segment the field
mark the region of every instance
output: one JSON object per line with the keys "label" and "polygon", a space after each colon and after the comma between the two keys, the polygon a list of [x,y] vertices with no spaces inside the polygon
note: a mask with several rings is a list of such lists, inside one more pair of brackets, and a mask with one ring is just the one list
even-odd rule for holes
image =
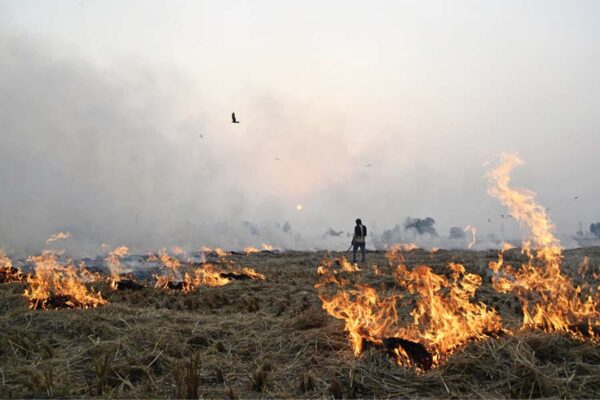
{"label": "field", "polygon": [[[317,268],[323,258],[338,255],[324,252],[286,252],[278,255],[264,253],[230,256],[236,265],[250,267],[266,276],[266,280],[236,281],[220,287],[202,287],[191,293],[150,288],[137,291],[113,290],[104,282],[87,284],[101,291],[108,304],[90,309],[31,310],[23,295],[26,283],[8,283],[0,285],[0,397],[26,398],[57,397],[154,398],[332,398],[414,397],[431,398],[526,398],[537,397],[592,398],[600,394],[600,345],[565,335],[526,331],[472,342],[457,350],[438,366],[424,373],[401,367],[381,350],[374,348],[355,358],[342,321],[333,318],[324,311],[314,286],[318,279]],[[477,300],[488,304],[517,326],[521,317],[519,305],[513,296],[496,292],[491,286],[487,263],[498,258],[497,251],[436,251],[413,250],[403,254],[406,266],[429,265],[439,274],[448,274],[447,263],[462,263],[468,271],[483,275],[484,282],[477,292]],[[579,266],[588,255],[591,270],[597,271],[600,264],[600,247],[564,251],[563,272],[580,284]],[[374,264],[382,266],[389,264],[383,252],[368,253],[367,269]],[[522,257],[516,249],[506,253],[506,259],[516,261]]]}

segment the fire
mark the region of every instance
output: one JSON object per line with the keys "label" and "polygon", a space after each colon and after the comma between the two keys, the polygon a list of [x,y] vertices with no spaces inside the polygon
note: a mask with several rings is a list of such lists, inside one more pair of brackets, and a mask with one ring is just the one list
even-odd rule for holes
{"label": "fire", "polygon": [[30,301],[30,308],[35,309],[58,308],[62,307],[77,308],[86,308],[95,307],[108,303],[102,297],[100,293],[95,293],[88,291],[77,271],[72,264],[62,265],[58,262],[56,253],[46,251],[40,256],[33,256],[27,260],[35,264],[35,271],[33,275],[27,278],[28,287],[24,292],[24,296]]}
{"label": "fire", "polygon": [[60,232],[53,234],[47,239],[46,243],[50,243],[59,240],[65,240],[70,238],[71,236],[70,232]]}
{"label": "fire", "polygon": [[163,265],[164,269],[164,273],[160,276],[155,276],[156,280],[155,287],[163,288],[167,288],[169,284],[176,282],[182,282],[183,278],[179,270],[181,266],[180,262],[176,257],[171,257],[165,249],[162,249],[159,253],[157,258],[154,254],[153,257],[161,261]]}
{"label": "fire", "polygon": [[232,281],[228,278],[221,277],[221,272],[215,266],[211,264],[205,264],[203,267],[195,269],[191,275],[187,273],[185,274],[184,281],[186,283],[186,287],[188,291],[200,286],[223,286],[228,284]]}
{"label": "fire", "polygon": [[25,279],[24,276],[20,270],[12,266],[12,262],[5,254],[1,249],[0,251],[0,283],[22,282]]}
{"label": "fire", "polygon": [[[240,271],[239,269],[235,268],[233,262],[229,262],[225,258],[226,265],[230,266],[231,271],[220,268],[212,264],[207,263],[191,271],[181,272],[181,264],[179,260],[170,256],[165,250],[159,252],[159,257],[165,268],[165,273],[160,276],[155,276],[156,280],[155,287],[165,289],[178,289],[184,292],[190,292],[201,286],[223,286],[229,284],[235,279],[245,279],[262,280],[266,279],[264,275],[250,268],[244,268]],[[202,248],[202,250],[211,250],[206,248]]]}
{"label": "fire", "polygon": [[206,246],[202,246],[200,249],[201,253],[208,255],[208,254],[213,253],[218,257],[221,258],[226,257],[230,254],[224,250],[220,248],[216,248],[212,249],[212,248]]}
{"label": "fire", "polygon": [[[511,333],[495,310],[482,303],[473,300],[482,282],[482,276],[467,272],[463,265],[450,263],[446,273],[438,274],[425,264],[409,269],[404,263],[402,252],[412,249],[412,245],[394,245],[386,255],[391,266],[396,270],[388,274],[378,267],[360,272],[349,268],[346,259],[324,260],[318,268],[319,280],[315,285],[323,307],[330,315],[344,321],[354,353],[358,356],[369,346],[381,347],[394,354],[399,364],[425,369],[435,365],[468,341],[483,339],[502,332]],[[522,163],[516,156],[503,154],[501,165],[486,174],[492,185],[488,193],[500,199],[514,218],[522,224],[531,239],[524,241],[523,252],[529,260],[516,270],[504,260],[504,252],[513,246],[504,243],[498,259],[488,266],[495,272],[491,282],[496,291],[513,293],[521,302],[523,311],[522,329],[541,329],[545,331],[569,333],[579,337],[597,338],[600,327],[600,319],[598,295],[599,285],[585,283],[579,286],[561,272],[562,250],[545,209],[536,203],[535,194],[529,191],[510,187],[510,173],[514,167]],[[395,285],[381,285],[376,287],[366,282],[391,275]],[[580,272],[589,275],[586,261],[580,266]],[[471,248],[475,239],[475,228],[470,228],[472,235]]]}
{"label": "fire", "polygon": [[258,272],[251,268],[245,267],[243,268],[242,269],[242,274],[243,274],[254,280],[266,280],[266,278],[264,274]]}
{"label": "fire", "polygon": [[414,243],[400,243],[398,244],[393,244],[390,248],[391,251],[398,252],[409,252],[418,249],[418,246]]}
{"label": "fire", "polygon": [[523,251],[528,257],[528,262],[516,270],[503,262],[502,251],[498,262],[490,263],[490,267],[495,273],[493,284],[496,290],[503,292],[512,292],[520,299],[523,310],[523,328],[537,328],[552,332],[568,332],[594,337],[594,329],[600,327],[600,318],[598,293],[592,289],[584,292],[581,287],[576,286],[571,279],[561,273],[562,251],[560,244],[554,233],[554,227],[547,214],[545,209],[536,202],[534,193],[524,189],[517,189],[510,187],[510,172],[517,166],[523,163],[517,156],[509,154],[501,154],[501,164],[486,175],[492,185],[489,190],[489,194],[499,199],[508,209],[511,214],[526,230],[531,239],[523,242]]}
{"label": "fire", "polygon": [[270,246],[272,245],[266,243],[262,243],[262,245],[261,246],[263,250],[268,251],[272,251],[274,250],[273,246]]}
{"label": "fire", "polygon": [[[485,338],[488,332],[497,332],[501,330],[501,320],[495,311],[482,304],[471,301],[482,280],[480,276],[466,272],[462,265],[452,264],[448,265],[450,278],[434,273],[428,266],[419,266],[411,270],[401,263],[397,265],[394,273],[395,289],[379,290],[362,282],[363,275],[355,272],[349,273],[343,269],[344,258],[337,260],[324,261],[319,268],[320,277],[319,282],[315,285],[324,309],[332,316],[344,321],[355,355],[360,355],[366,345],[382,345],[390,341],[408,341],[425,348],[431,353],[433,365],[439,363],[441,359],[469,340]],[[395,349],[398,362],[404,365],[411,364],[410,357],[401,347]],[[399,308],[409,304],[414,304],[411,311],[405,314],[406,318],[399,318]],[[397,254],[388,254],[389,260],[398,260]],[[420,365],[425,368],[432,365]]]}
{"label": "fire", "polygon": [[470,232],[471,234],[471,240],[469,244],[468,245],[468,249],[471,249],[475,243],[476,241],[476,235],[477,229],[473,226],[469,225],[464,228],[464,232]]}
{"label": "fire", "polygon": [[228,255],[228,253],[224,250],[220,248],[215,248],[214,251],[218,257],[227,257]]}
{"label": "fire", "polygon": [[247,255],[254,254],[252,253],[257,253],[260,251],[256,248],[252,247],[245,247],[243,250],[243,252]]}
{"label": "fire", "polygon": [[184,255],[186,253],[184,249],[178,246],[172,246],[172,252],[177,255]]}
{"label": "fire", "polygon": [[117,289],[118,283],[121,279],[120,275],[121,271],[121,266],[120,259],[125,256],[126,256],[129,250],[126,246],[120,246],[110,252],[105,261],[112,275],[107,279],[112,289]]}

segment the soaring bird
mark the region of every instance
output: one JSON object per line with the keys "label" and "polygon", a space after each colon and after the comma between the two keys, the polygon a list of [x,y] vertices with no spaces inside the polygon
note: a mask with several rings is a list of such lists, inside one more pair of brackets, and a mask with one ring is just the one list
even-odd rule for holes
{"label": "soaring bird", "polygon": [[579,198],[579,195],[578,195],[573,198],[576,200]]}
{"label": "soaring bird", "polygon": [[236,120],[235,112],[233,112],[232,115],[232,123],[238,123],[240,122]]}

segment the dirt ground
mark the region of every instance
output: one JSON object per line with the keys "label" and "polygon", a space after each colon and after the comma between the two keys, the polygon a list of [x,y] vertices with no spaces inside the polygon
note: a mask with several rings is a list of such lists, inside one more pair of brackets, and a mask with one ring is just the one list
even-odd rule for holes
{"label": "dirt ground", "polygon": [[[251,267],[267,276],[267,281],[237,281],[223,287],[203,287],[191,294],[150,288],[139,291],[113,291],[104,283],[88,284],[101,292],[110,303],[93,309],[30,310],[23,295],[25,283],[0,284],[0,397],[27,398],[68,397],[146,398],[182,397],[219,398],[355,398],[389,397],[456,398],[509,398],[542,397],[591,398],[600,395],[600,346],[565,336],[531,332],[470,343],[454,354],[441,366],[425,373],[399,367],[381,351],[371,350],[355,359],[341,322],[326,314],[313,287],[318,278],[316,269],[322,259],[337,253],[288,252],[278,255],[260,253],[247,256],[232,256],[238,266]],[[519,310],[513,300],[498,294],[489,286],[488,261],[497,259],[497,251],[436,251],[415,250],[404,254],[406,266],[429,265],[437,272],[445,273],[448,262],[463,263],[468,271],[482,274],[485,282],[477,294],[480,299],[518,322]],[[587,255],[591,266],[597,269],[600,264],[600,248],[566,250],[563,269],[577,280],[577,267]],[[368,254],[368,264],[386,265],[388,261],[382,252]],[[521,257],[517,251],[510,251],[505,259],[515,261]]]}

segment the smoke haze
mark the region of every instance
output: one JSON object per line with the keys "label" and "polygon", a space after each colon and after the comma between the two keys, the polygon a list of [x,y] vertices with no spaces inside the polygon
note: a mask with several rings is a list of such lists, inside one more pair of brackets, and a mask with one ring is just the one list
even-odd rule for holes
{"label": "smoke haze", "polygon": [[[474,225],[482,238],[490,234],[520,237],[516,224],[499,216],[507,211],[486,194],[485,172],[500,150],[517,151],[526,163],[515,172],[515,185],[536,191],[563,236],[600,219],[597,203],[600,189],[592,180],[600,144],[600,119],[594,107],[600,100],[598,26],[590,15],[598,15],[599,3],[529,2],[491,2],[489,9],[457,1],[450,9],[438,3],[383,2],[378,9],[367,9],[354,2],[285,6],[272,2],[217,4],[184,1],[166,10],[160,2],[125,2],[39,3],[25,1],[0,4],[0,248],[19,253],[38,253],[52,234],[69,231],[71,239],[51,243],[73,252],[98,253],[102,243],[128,246],[134,251],[178,245],[191,249],[204,245],[239,248],[269,243],[276,247],[296,249],[346,248],[349,238],[339,232],[351,232],[355,218],[361,217],[374,240],[385,234],[408,237],[395,228],[408,218],[435,218],[437,233],[447,237],[450,227]],[[230,115],[234,110],[241,124],[230,124]]]}

